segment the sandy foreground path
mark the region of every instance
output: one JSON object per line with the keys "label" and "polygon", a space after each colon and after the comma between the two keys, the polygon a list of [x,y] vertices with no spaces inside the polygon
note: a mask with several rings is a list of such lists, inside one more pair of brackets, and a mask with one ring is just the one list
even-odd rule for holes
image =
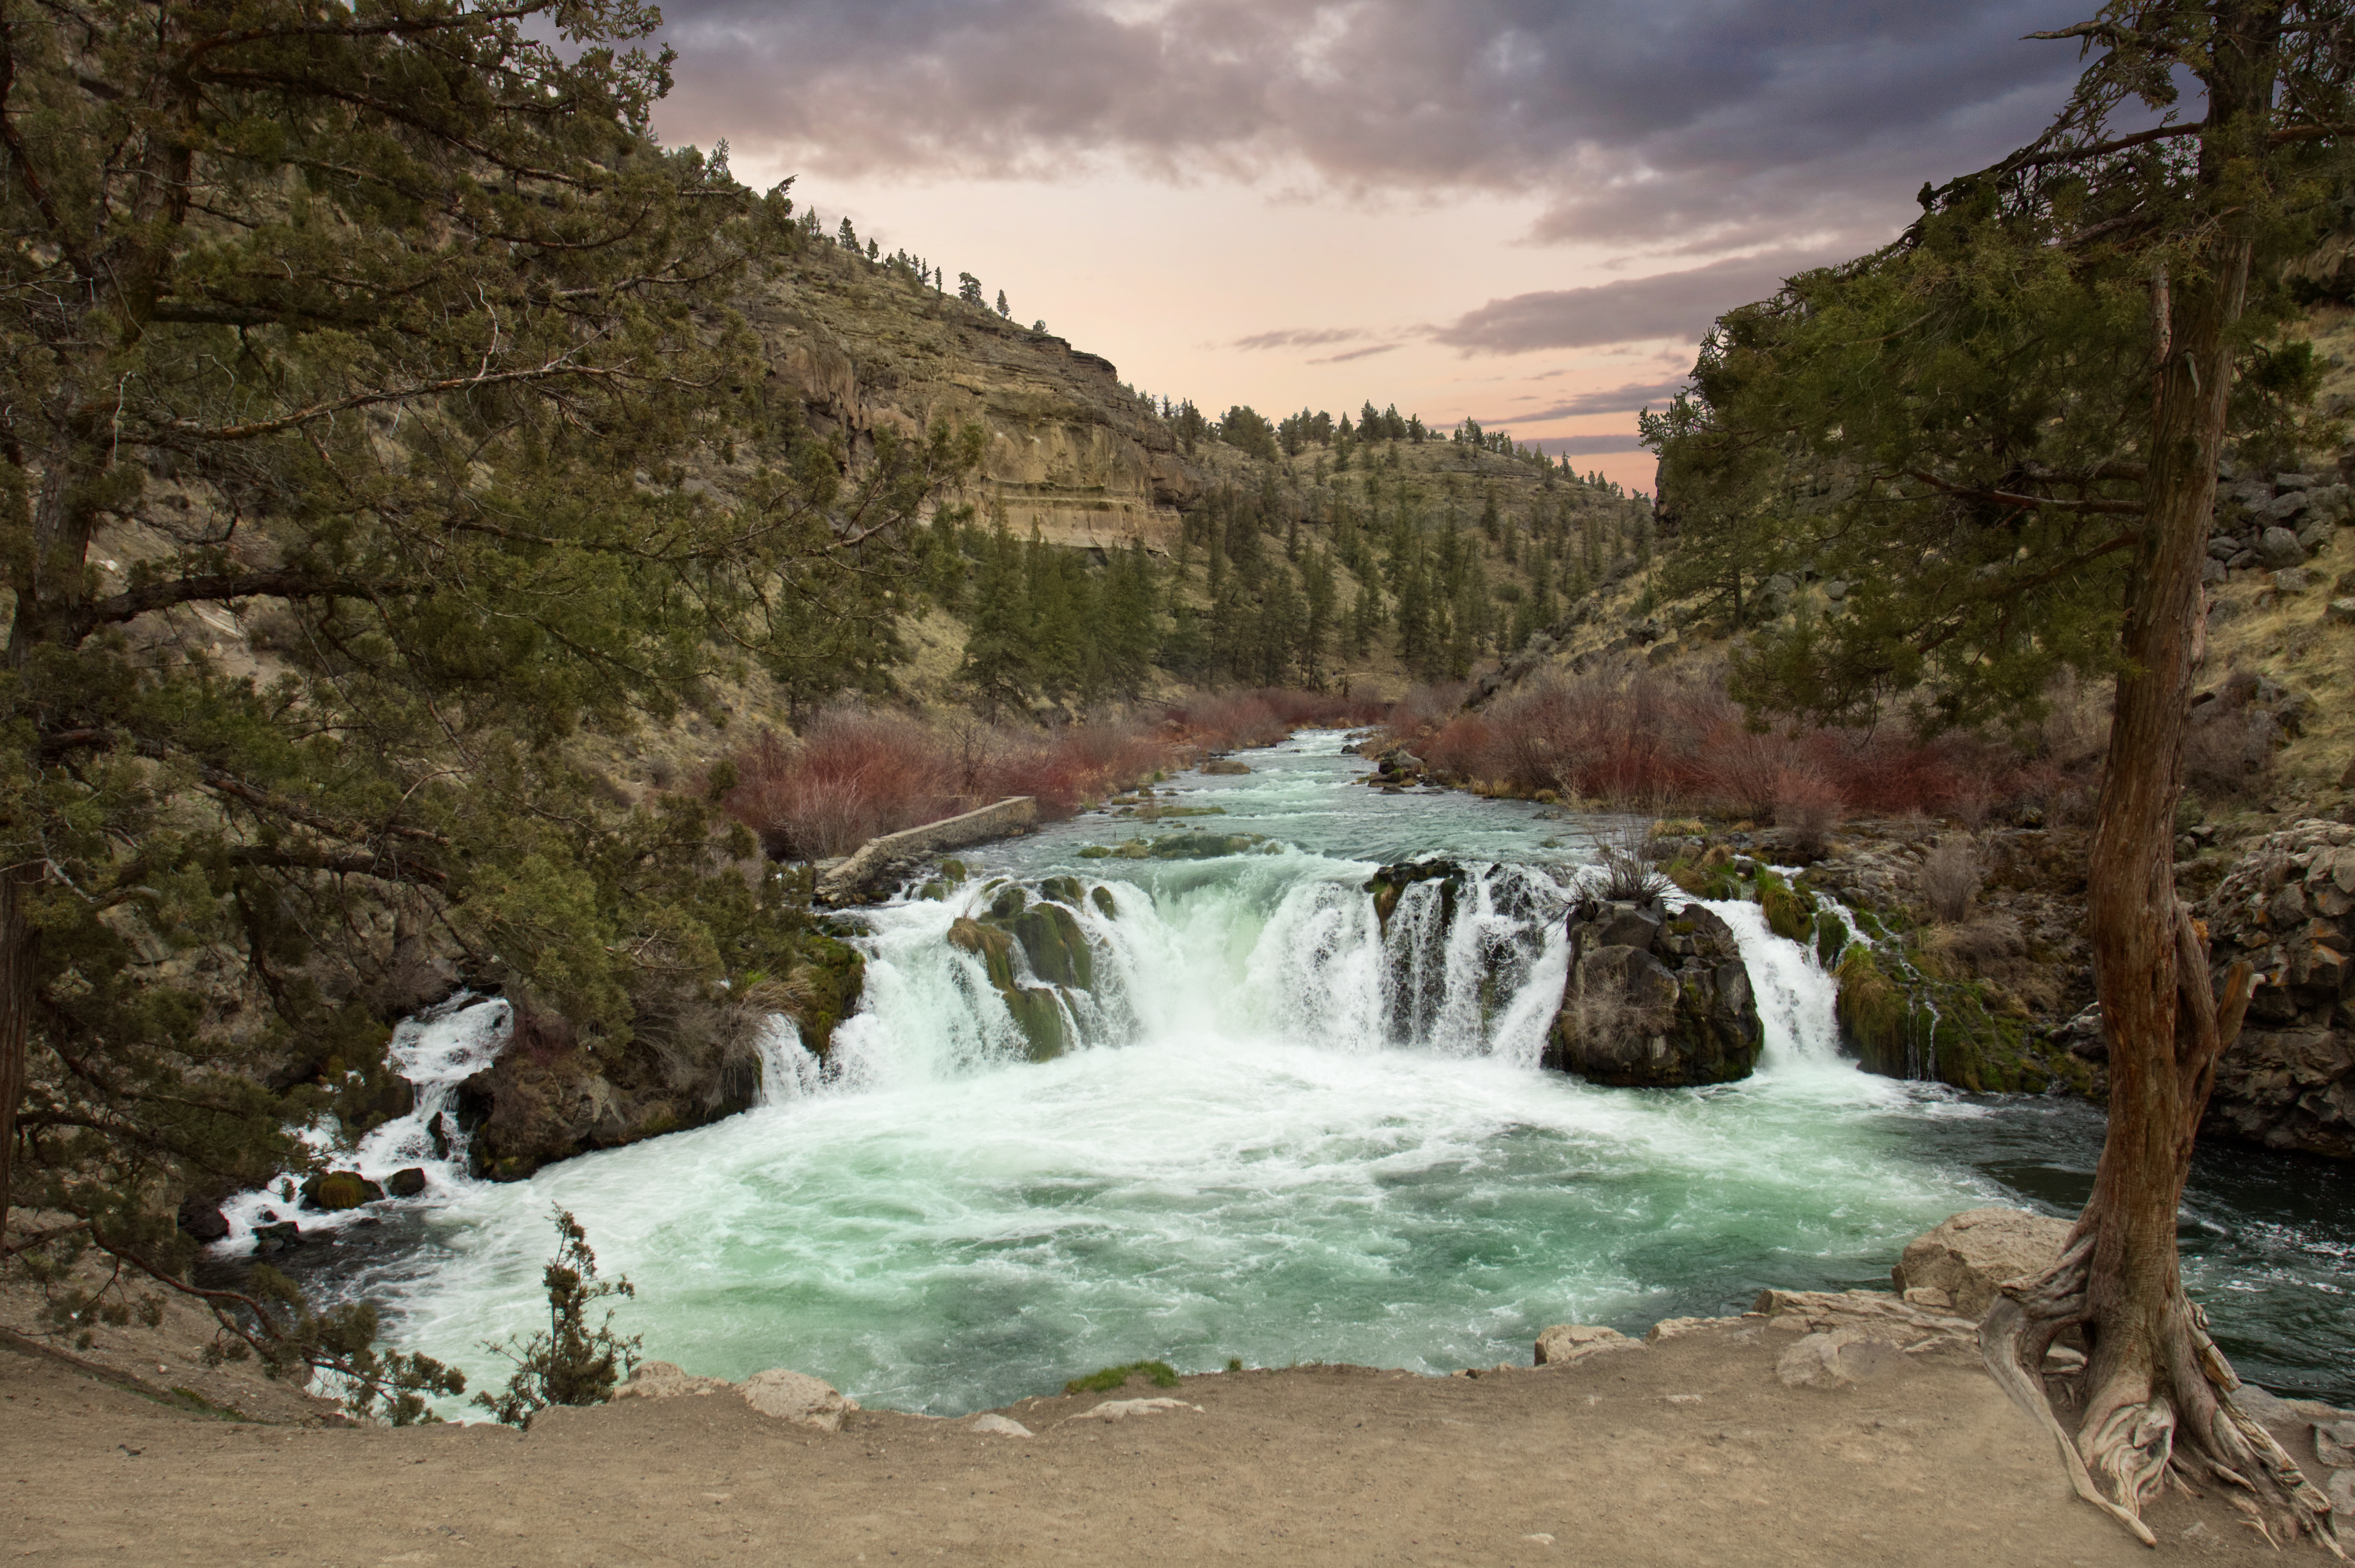
{"label": "sandy foreground path", "polygon": [[[1959,1349],[1904,1358],[1863,1383],[1831,1391],[1785,1388],[1774,1372],[1782,1339],[1755,1317],[1564,1366],[1437,1379],[1361,1368],[1310,1367],[1189,1378],[1169,1394],[1198,1406],[1111,1422],[1083,1418],[1102,1402],[1163,1393],[1136,1381],[1121,1393],[1026,1401],[1004,1413],[1037,1434],[1028,1440],[884,1411],[856,1413],[834,1435],[766,1418],[730,1393],[550,1413],[526,1435],[493,1426],[319,1429],[226,1422],[172,1410],[18,1350],[0,1357],[0,1563],[575,1565],[836,1563],[1705,1564],[2088,1564],[2327,1563],[2310,1544],[2276,1554],[2220,1498],[2169,1498],[2152,1511],[2156,1553],[2073,1498],[2046,1441]],[[2301,1461],[2313,1456],[2303,1431],[2284,1430]]]}

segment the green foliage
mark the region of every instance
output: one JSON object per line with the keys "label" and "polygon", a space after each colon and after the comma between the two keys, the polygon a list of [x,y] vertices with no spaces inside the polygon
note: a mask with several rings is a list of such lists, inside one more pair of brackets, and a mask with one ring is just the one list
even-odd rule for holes
{"label": "green foliage", "polygon": [[[758,195],[733,181],[723,152],[659,146],[647,114],[670,84],[668,53],[642,48],[656,16],[634,0],[322,7],[296,0],[98,0],[70,11],[11,12],[0,261],[0,506],[14,612],[0,688],[0,936],[16,985],[0,997],[0,1190],[82,1220],[98,1243],[183,1286],[190,1256],[167,1218],[183,1192],[211,1196],[306,1162],[285,1129],[326,1110],[363,1118],[391,1017],[428,956],[535,997],[602,1050],[619,1050],[683,998],[718,1005],[730,978],[773,970],[805,922],[773,881],[743,874],[756,847],[694,788],[632,808],[580,760],[579,745],[697,707],[724,723],[709,682],[764,666],[797,701],[886,681],[891,622],[924,563],[916,518],[977,456],[974,432],[938,430],[854,453],[805,430],[794,401],[773,402],[761,345],[728,304],[811,242],[783,187]],[[365,1360],[361,1317],[229,1301],[260,1351],[335,1361],[397,1398],[400,1379]]]}
{"label": "green foliage", "polygon": [[503,1424],[524,1427],[538,1411],[553,1405],[588,1405],[608,1402],[620,1378],[638,1363],[641,1338],[618,1336],[613,1329],[613,1310],[610,1307],[592,1324],[591,1315],[596,1304],[613,1297],[634,1297],[634,1287],[628,1279],[601,1280],[585,1232],[570,1212],[559,1208],[551,1212],[559,1240],[559,1251],[543,1268],[543,1282],[549,1304],[549,1327],[520,1342],[485,1345],[516,1368],[504,1392],[479,1392],[472,1402]]}
{"label": "green foliage", "polygon": [[1115,1391],[1123,1387],[1134,1376],[1144,1376],[1156,1387],[1167,1389],[1178,1386],[1179,1377],[1166,1362],[1157,1360],[1143,1360],[1117,1366],[1106,1367],[1093,1373],[1067,1381],[1063,1391],[1066,1395]]}
{"label": "green foliage", "polygon": [[[2319,369],[2307,345],[2287,338],[2294,316],[2278,265],[2335,220],[2349,159],[2336,137],[2288,140],[2270,170],[2235,173],[2231,197],[2204,196],[2198,125],[2107,152],[2108,115],[2132,99],[2166,110],[2176,89],[2147,39],[2103,58],[2048,136],[1997,167],[1923,192],[1924,213],[1895,241],[1868,257],[1794,276],[1773,298],[1722,315],[1702,345],[1691,393],[1643,418],[1644,439],[1661,454],[1662,512],[1681,539],[1664,586],[1718,603],[1737,623],[1754,619],[1760,581],[1804,567],[1850,584],[1843,604],[1760,627],[1732,663],[1732,689],[1751,706],[1860,724],[1894,706],[1924,730],[2033,719],[2059,669],[2106,675],[2119,669],[2118,628],[2147,503],[2152,370],[2167,349],[2152,319],[2155,280],[2168,279],[2178,298],[2213,285],[2231,249],[2200,204],[2226,199],[2257,234],[2247,308],[2230,330],[2236,362],[2230,429],[2245,460],[2268,463],[2335,438],[2306,411]],[[2285,102],[2318,106],[2344,97],[2329,49],[2286,52]]]}
{"label": "green foliage", "polygon": [[1769,928],[1777,935],[1795,942],[1806,942],[1812,933],[1815,911],[1811,901],[1803,891],[1795,890],[1772,869],[1762,865],[1755,873],[1755,897],[1764,912]]}
{"label": "green foliage", "polygon": [[1055,693],[1090,702],[1117,694],[1134,699],[1142,693],[1160,645],[1160,584],[1141,541],[1134,539],[1102,568],[1092,567],[1082,553],[1047,546],[1035,528],[1027,544],[1015,541],[1002,521],[975,543],[977,560],[961,677],[991,707],[1025,707],[1035,693]]}
{"label": "green foliage", "polygon": [[1240,405],[1230,409],[1220,422],[1219,431],[1220,440],[1252,455],[1273,463],[1279,455],[1275,427],[1248,405]]}

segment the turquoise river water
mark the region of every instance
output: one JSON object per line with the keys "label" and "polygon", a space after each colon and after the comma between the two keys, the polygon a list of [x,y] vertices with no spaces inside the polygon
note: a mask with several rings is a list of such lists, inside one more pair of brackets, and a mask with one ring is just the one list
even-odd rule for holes
{"label": "turquoise river water", "polygon": [[[866,912],[868,995],[822,1070],[780,1029],[768,1045],[766,1104],[719,1125],[567,1162],[511,1186],[471,1181],[424,1147],[422,1125],[501,1040],[506,1008],[491,1001],[405,1026],[395,1042],[421,1092],[418,1115],[371,1135],[356,1155],[369,1175],[423,1162],[437,1183],[340,1284],[383,1302],[395,1339],[496,1381],[483,1343],[544,1320],[538,1270],[551,1248],[550,1206],[577,1213],[606,1269],[637,1284],[618,1321],[653,1356],[729,1379],[776,1365],[815,1373],[868,1404],[949,1414],[1011,1402],[1108,1363],[1159,1357],[1186,1371],[1326,1360],[1438,1371],[1526,1359],[1539,1328],[1572,1320],[1638,1330],[1662,1317],[1742,1310],[1759,1288],[1881,1285],[1903,1241],[1957,1209],[1998,1202],[2072,1213],[2087,1189],[2102,1134],[2099,1109],[2059,1099],[1978,1096],[1862,1074],[1837,1051],[1830,983],[1806,951],[1767,934],[1752,905],[1713,905],[1737,926],[1767,1031],[1762,1069],[1746,1083],[1698,1092],[1602,1090],[1536,1065],[1566,965],[1559,919],[1601,825],[1541,806],[1425,791],[1375,792],[1339,733],[1316,732],[1247,757],[1248,776],[1178,778],[1162,798],[1225,815],[1143,827],[1098,813],[966,856],[977,875],[946,901],[908,900]],[[2245,1376],[2284,1391],[2354,1396],[2351,1173],[2238,1150],[2203,1155],[2184,1212],[2187,1274]],[[977,965],[943,939],[990,879],[1063,876],[1107,890],[1116,912],[1082,909],[1098,982],[1072,1021],[1083,1047],[1034,1065]],[[1420,884],[1383,934],[1362,886],[1376,865],[1434,853],[1488,867],[1449,920]],[[1255,851],[1192,860],[1083,858],[1082,848],[1190,829],[1264,836]],[[231,1207],[239,1243],[259,1201]]]}

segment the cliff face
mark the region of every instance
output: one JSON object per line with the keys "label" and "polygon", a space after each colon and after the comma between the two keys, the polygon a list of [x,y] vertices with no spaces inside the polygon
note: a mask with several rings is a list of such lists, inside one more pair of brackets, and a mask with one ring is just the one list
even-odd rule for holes
{"label": "cliff face", "polygon": [[2220,976],[2236,959],[2252,962],[2259,976],[2243,1032],[2221,1062],[2202,1136],[2219,1135],[2274,1148],[2355,1158],[2355,825],[2309,819],[2267,836],[2253,846],[2200,908],[2211,931],[2211,956]]}
{"label": "cliff face", "polygon": [[966,496],[985,519],[1000,510],[1012,531],[1026,537],[1034,525],[1050,543],[1111,549],[1137,538],[1161,551],[1175,545],[1181,507],[1200,493],[1202,472],[1180,457],[1169,434],[1107,361],[828,245],[812,244],[789,269],[738,304],[768,347],[773,374],[799,391],[813,427],[844,433],[856,457],[879,431],[918,433],[937,421],[981,423],[990,433],[982,473]]}

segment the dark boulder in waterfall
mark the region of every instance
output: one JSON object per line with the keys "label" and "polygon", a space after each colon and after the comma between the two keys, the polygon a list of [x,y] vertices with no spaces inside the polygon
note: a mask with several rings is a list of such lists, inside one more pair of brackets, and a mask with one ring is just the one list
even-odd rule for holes
{"label": "dark boulder in waterfall", "polygon": [[218,1204],[191,1195],[178,1207],[176,1220],[178,1230],[198,1243],[208,1244],[225,1239],[231,1230],[228,1220]]}
{"label": "dark boulder in waterfall", "polygon": [[1574,907],[1568,917],[1572,960],[1561,1004],[1545,1047],[1544,1064],[1609,1086],[1668,1087],[1725,1083],[1745,1078],[1754,1070],[1763,1037],[1755,998],[1732,932],[1721,919],[1697,903],[1672,913],[1660,904],[1586,901]]}
{"label": "dark boulder in waterfall", "polygon": [[333,1212],[346,1211],[384,1197],[383,1188],[355,1171],[335,1170],[313,1174],[301,1186],[301,1207],[305,1210]]}
{"label": "dark boulder in waterfall", "polygon": [[1464,867],[1454,860],[1436,859],[1384,865],[1365,883],[1365,891],[1372,894],[1378,920],[1385,933],[1405,891],[1419,881],[1439,881],[1442,902],[1439,923],[1444,929],[1453,919],[1455,900],[1466,884],[1467,874]]}
{"label": "dark boulder in waterfall", "polygon": [[[556,1161],[711,1123],[751,1107],[762,1090],[762,1039],[774,1016],[792,1021],[805,1048],[824,1058],[837,1025],[857,1009],[864,987],[865,961],[850,944],[821,932],[806,930],[773,955],[770,975],[736,993],[652,989],[637,997],[627,1041],[581,1035],[565,1017],[517,998],[512,1036],[495,1061],[460,1084],[455,1104],[457,1131],[469,1136],[467,1157],[472,1174],[496,1180],[518,1180]],[[448,1125],[437,1115],[432,1129],[437,1155],[455,1143]]]}

